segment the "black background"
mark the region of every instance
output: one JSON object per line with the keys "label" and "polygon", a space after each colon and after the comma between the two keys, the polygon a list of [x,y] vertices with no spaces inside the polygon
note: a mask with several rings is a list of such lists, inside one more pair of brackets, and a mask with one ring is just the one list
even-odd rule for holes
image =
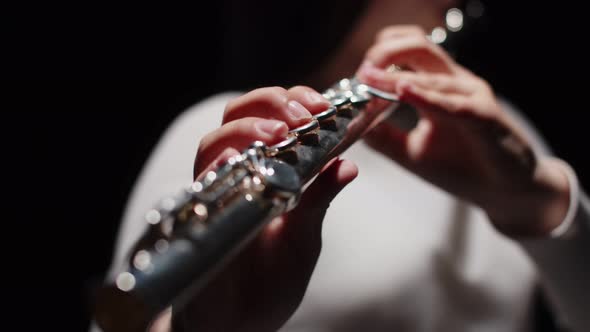
{"label": "black background", "polygon": [[[109,263],[115,234],[126,198],[142,164],[161,133],[179,112],[208,95],[231,88],[245,88],[261,83],[248,77],[229,82],[223,75],[224,28],[232,23],[223,19],[225,7],[217,4],[115,3],[92,2],[28,4],[6,7],[0,14],[2,65],[3,164],[7,207],[3,245],[4,299],[11,308],[9,318],[23,330],[48,329],[82,331],[86,329],[92,289],[100,280]],[[587,82],[584,25],[587,19],[572,0],[555,3],[497,1],[488,4],[490,24],[471,41],[458,59],[490,81],[498,93],[512,101],[536,124],[558,155],[575,167],[583,183],[590,184],[590,167],[586,153],[586,112]]]}

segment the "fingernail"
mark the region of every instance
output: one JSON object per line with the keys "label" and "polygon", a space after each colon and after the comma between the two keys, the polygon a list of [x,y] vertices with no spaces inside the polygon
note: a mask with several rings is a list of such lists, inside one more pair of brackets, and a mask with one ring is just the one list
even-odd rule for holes
{"label": "fingernail", "polygon": [[292,100],[288,102],[288,110],[290,117],[294,120],[308,119],[312,117],[311,113],[302,105],[296,101]]}
{"label": "fingernail", "polygon": [[280,134],[286,135],[288,129],[285,123],[280,121],[274,120],[262,120],[255,123],[254,125],[257,130],[265,134],[273,137],[282,135]]}
{"label": "fingernail", "polygon": [[312,104],[328,103],[328,100],[323,97],[322,95],[315,91],[307,91],[306,93],[305,91],[305,96],[308,102]]}

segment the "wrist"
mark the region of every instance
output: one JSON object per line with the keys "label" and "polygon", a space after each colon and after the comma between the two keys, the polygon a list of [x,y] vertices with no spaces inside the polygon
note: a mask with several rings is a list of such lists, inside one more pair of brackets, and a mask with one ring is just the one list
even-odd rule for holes
{"label": "wrist", "polygon": [[546,207],[540,209],[541,214],[539,219],[543,230],[541,236],[549,236],[565,221],[572,204],[573,198],[571,194],[572,192],[571,188],[576,184],[571,182],[571,178],[568,174],[567,165],[559,159],[551,157],[540,158],[535,177],[541,188],[547,189],[547,194],[544,195]]}
{"label": "wrist", "polygon": [[550,157],[544,157],[538,159],[535,169],[532,175],[530,185],[525,186],[523,190],[506,195],[505,204],[484,209],[497,229],[506,235],[513,238],[538,237],[549,237],[553,231],[559,228],[565,220],[571,207],[571,181],[563,161]]}

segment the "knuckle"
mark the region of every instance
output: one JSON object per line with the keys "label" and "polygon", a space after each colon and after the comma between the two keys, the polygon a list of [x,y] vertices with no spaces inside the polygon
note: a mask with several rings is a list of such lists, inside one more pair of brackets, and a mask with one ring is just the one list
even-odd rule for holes
{"label": "knuckle", "polygon": [[283,108],[287,101],[288,97],[288,93],[286,89],[278,86],[267,87],[254,90],[242,96],[235,98],[228,103],[225,108],[223,114],[223,118],[224,122],[236,116],[235,111],[242,111],[250,105],[257,105],[259,108],[261,104],[266,108],[272,110]]}
{"label": "knuckle", "polygon": [[287,91],[290,92],[307,91],[313,90],[312,88],[307,86],[301,85],[297,85],[292,87]]}
{"label": "knuckle", "polygon": [[202,137],[202,138],[199,143],[197,150],[197,159],[200,159],[206,152],[208,148],[211,144],[213,141],[213,132],[209,133]]}
{"label": "knuckle", "polygon": [[439,105],[441,104],[441,100],[436,92],[428,90],[424,91],[421,91],[422,98],[428,102],[430,104],[435,105]]}
{"label": "knuckle", "polygon": [[426,31],[421,26],[413,24],[414,25],[406,25],[405,28],[407,32],[408,35],[413,35],[423,37],[425,40],[426,36]]}
{"label": "knuckle", "polygon": [[472,113],[475,108],[474,102],[471,99],[467,98],[462,98],[460,99],[455,101],[454,104],[454,110],[460,113]]}
{"label": "knuckle", "polygon": [[413,29],[414,33],[417,34],[421,35],[426,36],[426,32],[424,28],[422,26],[416,25],[410,25],[409,28]]}
{"label": "knuckle", "polygon": [[285,88],[278,86],[272,86],[274,87],[261,88],[260,90],[264,92],[264,93],[268,93],[268,95],[276,98],[277,96],[278,98],[285,97],[285,99],[287,95],[287,91]]}
{"label": "knuckle", "polygon": [[416,50],[421,50],[430,52],[434,52],[435,50],[435,44],[434,44],[428,40],[425,36],[414,36],[412,42],[411,47]]}
{"label": "knuckle", "polygon": [[[307,110],[311,111],[315,109],[319,104],[324,102],[327,103],[328,101],[321,93],[311,87],[302,85],[292,87],[289,91],[289,100],[295,100],[303,104],[304,106],[310,108]],[[321,106],[324,107],[325,105]]]}
{"label": "knuckle", "polygon": [[376,41],[378,41],[386,39],[390,36],[396,33],[396,31],[400,28],[396,26],[388,26],[386,27],[381,29],[376,35]]}
{"label": "knuckle", "polygon": [[274,110],[282,108],[286,104],[288,97],[288,92],[285,88],[276,86],[272,87],[264,88],[263,95],[261,95],[261,101],[269,106],[269,108]]}
{"label": "knuckle", "polygon": [[467,82],[474,88],[473,91],[476,92],[481,92],[489,94],[493,94],[493,89],[491,85],[484,79],[470,72],[468,77],[467,75]]}
{"label": "knuckle", "polygon": [[223,117],[225,120],[226,115],[234,109],[236,104],[238,104],[243,97],[243,95],[241,96],[235,97],[229,100],[224,108]]}
{"label": "knuckle", "polygon": [[427,84],[432,88],[436,90],[440,90],[444,85],[444,78],[443,78],[436,74],[428,75],[425,79],[425,83]]}
{"label": "knuckle", "polygon": [[443,90],[454,90],[461,86],[461,82],[456,79],[457,78],[452,77],[447,74],[434,74],[433,77],[433,83],[432,83],[435,87],[436,89]]}
{"label": "knuckle", "polygon": [[369,48],[366,53],[366,58],[373,60],[379,57],[383,52],[383,43],[377,43]]}
{"label": "knuckle", "polygon": [[426,34],[425,30],[421,26],[417,25],[398,25],[394,26],[389,26],[382,29],[378,32],[376,36],[376,40],[379,41],[387,39],[392,37],[396,35],[421,35],[425,36]]}
{"label": "knuckle", "polygon": [[366,54],[366,58],[372,61],[378,66],[383,65],[388,62],[390,58],[394,57],[399,51],[397,43],[396,43],[390,40],[386,41],[380,42],[374,45],[368,50]]}
{"label": "knuckle", "polygon": [[247,137],[252,136],[252,132],[254,131],[253,126],[255,122],[253,118],[248,117],[246,118],[237,119],[224,125],[223,125],[221,129],[224,133],[220,134],[226,138],[231,140],[235,138],[242,137]]}
{"label": "knuckle", "polygon": [[252,135],[253,129],[253,121],[246,121],[246,119],[244,119],[240,121],[236,121],[231,129],[233,135],[243,137],[254,136]]}
{"label": "knuckle", "polygon": [[478,84],[487,92],[489,92],[491,93],[493,89],[492,88],[490,84],[485,80],[481,78],[478,77],[477,80]]}

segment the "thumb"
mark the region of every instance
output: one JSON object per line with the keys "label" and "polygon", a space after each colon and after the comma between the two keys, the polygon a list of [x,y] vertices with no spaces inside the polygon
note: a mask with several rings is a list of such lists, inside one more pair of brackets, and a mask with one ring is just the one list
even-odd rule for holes
{"label": "thumb", "polygon": [[293,236],[302,236],[309,237],[311,232],[314,236],[321,236],[321,225],[327,209],[332,201],[340,191],[358,175],[358,169],[355,164],[347,160],[335,159],[325,167],[303,194],[300,202],[297,207],[288,214],[288,219],[285,226]]}
{"label": "thumb", "polygon": [[318,176],[305,191],[302,199],[299,205],[304,208],[313,208],[326,209],[338,193],[358,175],[358,169],[354,163],[337,157],[327,164],[320,172]]}

